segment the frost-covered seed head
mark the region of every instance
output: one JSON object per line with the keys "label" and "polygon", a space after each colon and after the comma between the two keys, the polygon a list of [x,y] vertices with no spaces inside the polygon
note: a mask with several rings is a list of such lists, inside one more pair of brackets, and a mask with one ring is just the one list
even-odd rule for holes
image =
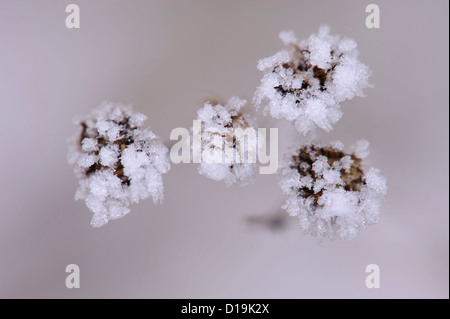
{"label": "frost-covered seed head", "polygon": [[170,165],[167,156],[168,150],[149,129],[142,129],[143,122],[147,119],[144,114],[133,112],[132,107],[116,104],[104,103],[85,117],[76,119],[75,124],[81,125],[81,133],[72,139],[69,154],[69,163],[75,165],[75,173],[79,180],[79,186],[75,196],[76,200],[83,199],[88,207],[94,214],[90,225],[97,227],[103,226],[108,220],[120,218],[129,212],[129,205],[142,199],[152,196],[155,203],[162,200],[163,194],[162,174],[168,172]]}
{"label": "frost-covered seed head", "polygon": [[[245,185],[252,181],[252,178],[256,164],[248,161],[249,153],[256,150],[245,147],[241,140],[237,139],[235,135],[230,134],[234,129],[250,130],[254,129],[254,119],[248,114],[242,112],[241,109],[245,106],[246,101],[237,97],[232,97],[224,106],[218,103],[205,103],[203,108],[198,110],[198,118],[201,122],[202,128],[202,149],[204,155],[212,154],[210,161],[206,161],[204,156],[198,169],[200,174],[217,181],[225,181],[226,185],[230,186],[234,184]],[[212,162],[213,156],[218,162]]]}
{"label": "frost-covered seed head", "polygon": [[306,40],[299,43],[292,31],[280,33],[280,37],[285,45],[289,45],[289,50],[283,50],[270,57],[258,61],[258,69],[264,72],[261,84],[256,91],[254,99],[256,105],[261,106],[265,100],[264,112],[275,118],[284,118],[295,124],[298,131],[305,134],[319,127],[329,132],[342,115],[339,103],[363,95],[363,89],[369,86],[368,79],[370,75],[370,69],[359,61],[356,41],[349,39],[343,39],[329,34],[329,27],[323,25],[317,34],[313,34]]}
{"label": "frost-covered seed head", "polygon": [[[365,182],[363,178],[364,177],[364,173],[361,167],[361,159],[355,156],[355,154],[347,155],[341,150],[330,147],[321,147],[314,145],[308,145],[298,150],[298,153],[292,157],[293,158],[289,168],[297,170],[300,175],[300,178],[311,178],[313,185],[321,179],[323,175],[316,173],[314,165],[315,161],[321,156],[325,157],[329,166],[334,167],[343,167],[339,169],[339,173],[342,183],[335,186],[338,188],[342,188],[348,191],[360,191]],[[323,194],[324,188],[316,193],[315,193],[313,188],[308,188],[307,186],[303,186],[298,191],[300,196],[306,198],[312,196],[314,199],[314,203],[317,207],[320,198]],[[344,157],[348,157],[344,159],[350,163],[350,167],[344,167],[340,162]]]}
{"label": "frost-covered seed head", "polygon": [[353,147],[354,151],[352,154],[345,154],[342,143],[336,143],[328,145],[310,144],[297,149],[282,172],[280,184],[287,200],[283,207],[292,216],[298,216],[301,228],[308,234],[316,236],[320,239],[327,237],[331,239],[338,238],[347,240],[355,238],[359,231],[377,222],[379,214],[381,201],[386,193],[386,182],[377,169],[372,168],[365,172],[361,165],[364,157],[368,155],[368,142],[360,141]]}

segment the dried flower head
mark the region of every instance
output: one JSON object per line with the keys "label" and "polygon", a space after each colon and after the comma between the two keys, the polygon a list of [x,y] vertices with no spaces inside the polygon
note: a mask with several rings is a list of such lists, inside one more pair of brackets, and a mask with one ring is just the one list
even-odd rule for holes
{"label": "dried flower head", "polygon": [[207,177],[217,181],[224,181],[229,186],[235,184],[244,185],[252,181],[252,178],[256,164],[249,159],[253,156],[256,156],[256,149],[251,146],[256,146],[256,140],[251,143],[245,144],[245,140],[239,132],[243,133],[246,130],[256,132],[254,128],[254,119],[248,114],[242,113],[241,109],[247,102],[237,97],[232,97],[224,106],[217,104],[205,103],[203,108],[198,110],[198,118],[201,122],[201,132],[193,132],[202,136],[202,159],[198,171]]}
{"label": "dried flower head", "polygon": [[368,79],[371,73],[368,67],[359,61],[356,41],[349,39],[343,39],[329,34],[329,27],[321,26],[317,35],[313,34],[306,40],[299,43],[292,31],[280,33],[280,37],[284,44],[289,46],[289,50],[283,50],[270,57],[258,61],[258,70],[265,72],[260,85],[256,90],[254,101],[257,106],[262,105],[263,101],[267,101],[264,107],[264,112],[275,118],[284,118],[293,123],[299,132],[305,134],[319,127],[329,132],[332,127],[341,117],[340,103],[353,97],[363,95],[363,89],[369,86]]}
{"label": "dried flower head", "polygon": [[140,113],[133,112],[132,107],[116,104],[104,103],[85,117],[76,119],[74,123],[81,126],[81,133],[72,139],[69,154],[69,163],[75,165],[75,173],[80,182],[75,196],[76,200],[82,199],[94,214],[90,225],[97,227],[103,226],[110,220],[120,218],[129,212],[129,205],[151,196],[155,203],[163,199],[163,189],[162,174],[168,172],[171,167],[167,157],[168,150],[149,129],[143,129],[142,126],[147,117]]}
{"label": "dried flower head", "polygon": [[367,171],[362,170],[361,162],[368,154],[369,143],[365,141],[358,141],[353,148],[353,154],[344,153],[342,143],[338,142],[327,145],[310,144],[302,147],[295,151],[282,173],[280,184],[287,200],[283,207],[292,216],[298,216],[303,231],[321,239],[327,237],[331,239],[336,238],[348,240],[355,238],[359,231],[377,222],[379,216],[380,204],[386,192],[386,182],[377,169],[371,168]]}

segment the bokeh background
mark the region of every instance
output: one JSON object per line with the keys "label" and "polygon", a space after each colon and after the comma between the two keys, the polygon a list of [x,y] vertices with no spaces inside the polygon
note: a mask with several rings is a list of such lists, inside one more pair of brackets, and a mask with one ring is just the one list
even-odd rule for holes
{"label": "bokeh background", "polygon": [[[365,24],[367,1],[199,1],[162,1],[73,0],[81,8],[81,29],[67,29],[65,8],[69,1],[0,0],[0,245],[0,297],[9,298],[337,298],[449,298],[449,39],[448,1],[376,1],[381,10],[381,29],[366,29]],[[277,33],[291,28],[301,40],[317,30],[322,23],[330,25],[333,33],[354,38],[358,43],[362,61],[371,66],[374,88],[366,90],[367,96],[343,103],[344,116],[330,134],[320,134],[323,141],[340,140],[349,145],[362,138],[371,141],[371,155],[367,164],[378,167],[387,178],[389,190],[379,223],[362,232],[354,242],[335,241],[319,244],[316,239],[302,235],[295,218],[283,220],[286,225],[275,231],[266,226],[266,219],[279,213],[283,198],[275,175],[257,175],[253,185],[232,188],[198,175],[194,164],[172,165],[172,170],[164,177],[165,199],[162,205],[154,205],[150,199],[134,205],[130,214],[99,229],[90,227],[91,213],[82,202],[73,201],[77,182],[66,160],[68,137],[78,130],[70,122],[74,116],[87,113],[104,100],[129,104],[149,116],[147,123],[165,141],[174,127],[190,127],[204,96],[212,94],[225,100],[235,94],[250,101],[262,75],[256,68],[257,59],[274,54],[282,47]],[[281,156],[289,146],[304,140],[287,121],[258,116],[261,127],[279,127]],[[65,266],[72,263],[80,265],[82,288],[68,290],[65,285]],[[381,289],[367,289],[365,267],[373,262],[381,268]]]}

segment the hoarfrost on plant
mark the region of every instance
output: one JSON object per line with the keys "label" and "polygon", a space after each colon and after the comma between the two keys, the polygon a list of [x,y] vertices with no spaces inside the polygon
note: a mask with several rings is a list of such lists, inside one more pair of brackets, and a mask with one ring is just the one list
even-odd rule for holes
{"label": "hoarfrost on plant", "polygon": [[386,192],[386,181],[377,168],[371,168],[365,172],[361,164],[362,160],[368,155],[368,142],[360,141],[353,147],[354,153],[345,155],[342,143],[332,143],[328,145],[312,144],[305,145],[295,150],[290,156],[282,171],[280,179],[280,185],[286,198],[283,208],[292,216],[297,216],[301,227],[305,233],[321,238],[338,238],[346,240],[354,239],[360,230],[377,222],[379,216],[381,202]]}
{"label": "hoarfrost on plant", "polygon": [[245,136],[238,133],[252,132],[256,133],[254,126],[254,119],[248,114],[242,112],[241,109],[245,106],[246,101],[237,97],[232,97],[225,105],[217,104],[205,103],[203,108],[199,109],[197,113],[202,127],[201,132],[193,132],[202,135],[202,160],[198,169],[199,173],[211,179],[218,181],[223,181],[229,186],[235,184],[244,185],[251,182],[256,164],[250,158],[256,158],[257,148],[256,135],[251,134],[247,136],[247,143],[245,143]]}
{"label": "hoarfrost on plant", "polygon": [[254,101],[257,107],[263,106],[263,111],[275,118],[284,118],[293,123],[300,133],[307,134],[319,127],[329,132],[342,115],[340,108],[341,103],[354,97],[363,95],[363,90],[369,86],[368,78],[371,72],[368,67],[359,61],[357,46],[355,40],[332,35],[328,26],[321,26],[317,34],[313,34],[306,40],[299,42],[292,31],[285,31],[280,33],[280,38],[285,45],[289,46],[287,50],[283,50],[270,57],[258,60],[258,69],[264,73],[260,85],[255,92]]}
{"label": "hoarfrost on plant", "polygon": [[70,164],[74,165],[74,171],[80,182],[75,196],[75,200],[84,200],[88,208],[94,213],[91,223],[94,227],[101,227],[110,220],[117,219],[129,213],[129,207],[131,203],[136,203],[151,196],[154,202],[160,202],[163,198],[163,187],[162,174],[167,173],[171,167],[167,156],[168,150],[148,128],[141,128],[147,117],[140,113],[134,112],[131,106],[108,103],[104,103],[86,116],[75,119],[74,123],[81,126],[81,132],[72,138],[68,158]]}

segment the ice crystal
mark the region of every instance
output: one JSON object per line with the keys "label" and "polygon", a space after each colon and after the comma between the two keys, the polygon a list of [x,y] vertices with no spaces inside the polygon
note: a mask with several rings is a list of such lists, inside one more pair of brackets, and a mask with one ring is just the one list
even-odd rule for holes
{"label": "ice crystal", "polygon": [[338,36],[330,35],[328,26],[321,26],[317,34],[313,34],[306,40],[299,42],[292,31],[280,33],[280,37],[284,44],[289,46],[289,50],[283,50],[270,57],[258,60],[258,69],[264,73],[260,86],[256,90],[254,100],[257,107],[264,105],[263,111],[275,118],[284,118],[293,123],[300,133],[305,134],[319,127],[329,132],[342,115],[340,108],[341,103],[354,97],[363,95],[363,89],[369,86],[368,79],[371,73],[368,67],[359,61],[356,41],[346,38],[342,39]]}
{"label": "ice crystal", "polygon": [[129,213],[129,205],[151,196],[155,203],[163,200],[163,189],[162,174],[168,172],[171,167],[167,156],[168,150],[150,130],[142,128],[143,123],[147,117],[141,113],[133,112],[132,107],[108,103],[104,103],[86,116],[75,119],[74,123],[81,126],[81,132],[71,140],[69,155],[69,163],[75,166],[74,171],[80,182],[75,196],[76,200],[84,200],[88,208],[94,213],[91,223],[95,227],[101,227],[110,220],[119,218]]}
{"label": "ice crystal", "polygon": [[247,140],[242,135],[234,133],[241,132],[256,132],[254,125],[254,119],[248,114],[243,113],[241,109],[246,103],[246,101],[237,97],[232,97],[225,105],[217,104],[205,103],[203,108],[198,110],[198,118],[201,122],[201,132],[193,132],[202,134],[202,159],[198,170],[200,174],[217,181],[223,181],[229,186],[235,184],[244,185],[252,181],[252,178],[256,164],[250,159],[256,156],[256,140]]}
{"label": "ice crystal", "polygon": [[282,190],[286,197],[286,202],[283,207],[292,216],[297,216],[301,227],[305,233],[322,238],[338,238],[346,240],[354,239],[360,230],[377,222],[379,215],[381,201],[386,193],[386,181],[377,169],[371,167],[368,171],[363,170],[361,162],[368,154],[368,142],[360,141],[353,147],[354,151],[351,155],[344,153],[342,143],[337,142],[329,145],[309,144],[297,149],[292,155],[282,171],[280,182]]}

